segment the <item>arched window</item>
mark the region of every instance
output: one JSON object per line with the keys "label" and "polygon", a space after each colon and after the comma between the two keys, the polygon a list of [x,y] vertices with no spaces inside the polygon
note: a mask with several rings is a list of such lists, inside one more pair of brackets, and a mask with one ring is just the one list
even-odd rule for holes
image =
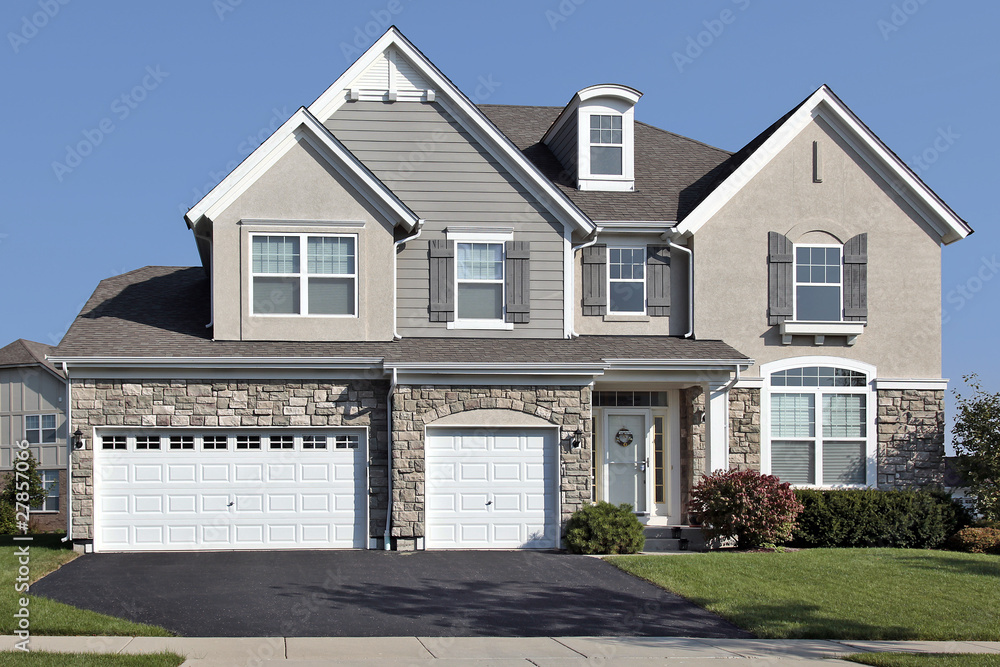
{"label": "arched window", "polygon": [[846,367],[835,359],[818,359],[806,366],[801,359],[768,364],[763,401],[762,428],[762,471],[777,476],[783,481],[802,486],[863,486],[875,484],[875,438],[873,394],[869,384],[874,374],[855,362]]}

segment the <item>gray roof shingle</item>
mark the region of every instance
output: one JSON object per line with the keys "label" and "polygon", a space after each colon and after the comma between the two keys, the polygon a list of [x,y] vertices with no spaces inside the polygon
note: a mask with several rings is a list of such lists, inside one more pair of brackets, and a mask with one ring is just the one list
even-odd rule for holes
{"label": "gray roof shingle", "polygon": [[560,113],[562,107],[480,105],[480,109],[517,147],[585,213],[594,221],[681,221],[719,182],[719,173],[732,153],[637,121],[635,125],[635,192],[580,191],[558,160],[541,139]]}
{"label": "gray roof shingle", "polygon": [[475,365],[516,361],[527,363],[598,363],[607,358],[695,361],[700,360],[745,360],[745,356],[723,342],[659,336],[582,336],[576,339],[406,338],[398,341],[376,342],[212,341],[210,327],[209,282],[202,268],[149,266],[101,282],[53,354],[58,357],[211,357],[240,358],[249,357],[320,358],[377,357],[388,363],[459,363]]}
{"label": "gray roof shingle", "polygon": [[41,365],[60,377],[63,377],[61,371],[44,358],[47,354],[51,354],[56,348],[53,346],[24,339],[18,339],[0,349],[0,367],[13,367]]}

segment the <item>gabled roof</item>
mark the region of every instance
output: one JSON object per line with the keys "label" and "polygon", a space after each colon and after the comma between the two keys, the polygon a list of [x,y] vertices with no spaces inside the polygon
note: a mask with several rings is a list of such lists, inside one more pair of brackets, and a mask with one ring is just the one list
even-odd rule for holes
{"label": "gabled roof", "polygon": [[310,112],[318,119],[326,121],[347,101],[352,84],[388,49],[393,48],[403,55],[419,76],[434,87],[434,99],[467,131],[481,144],[537,199],[545,204],[557,219],[585,235],[595,230],[595,224],[550,179],[546,177],[476,105],[395,27],[391,26],[355,63],[309,106]]}
{"label": "gabled roof", "polygon": [[576,190],[576,183],[542,139],[564,107],[480,105],[482,110],[538,168],[549,179],[569,198],[594,221],[641,221],[674,222],[682,219],[708,192],[708,186],[714,180],[716,172],[731,156],[730,152],[636,121],[635,126],[635,192],[625,192]]}
{"label": "gabled roof", "polygon": [[54,346],[23,339],[19,339],[0,349],[0,368],[21,367],[40,365],[61,379],[63,375],[52,363],[46,359],[46,355],[50,354],[55,350]]}
{"label": "gabled roof", "polygon": [[677,227],[677,233],[693,234],[713,216],[747,183],[758,173],[815,118],[822,118],[905,200],[909,203],[946,244],[962,239],[973,231],[915,172],[877,137],[827,86],[825,84],[737,152],[718,170],[706,189],[707,193]]}
{"label": "gabled roof", "polygon": [[197,360],[281,360],[285,363],[346,360],[372,365],[459,364],[472,368],[515,363],[519,365],[572,364],[607,365],[605,359],[668,362],[684,367],[709,362],[749,365],[747,357],[721,341],[687,339],[664,336],[584,336],[574,339],[510,338],[430,338],[412,337],[385,342],[259,341],[214,341],[205,325],[210,319],[210,282],[201,268],[150,266],[101,281],[54,353],[55,358],[100,363],[128,363],[134,366],[181,364]]}
{"label": "gabled roof", "polygon": [[215,219],[273,165],[281,157],[299,141],[305,141],[328,160],[329,164],[351,183],[390,221],[411,230],[419,224],[419,217],[394,194],[305,108],[300,108],[220,183],[188,211],[185,217],[189,227],[194,227],[204,217]]}

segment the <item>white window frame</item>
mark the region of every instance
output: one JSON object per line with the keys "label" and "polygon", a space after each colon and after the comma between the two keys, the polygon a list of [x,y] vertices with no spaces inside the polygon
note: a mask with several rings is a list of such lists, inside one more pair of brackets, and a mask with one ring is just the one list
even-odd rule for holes
{"label": "white window frame", "polygon": [[[577,111],[577,166],[578,172],[577,185],[580,190],[610,191],[633,191],[635,186],[634,106],[622,99],[602,96],[581,103]],[[591,168],[591,151],[590,130],[590,118],[594,115],[602,116],[607,115],[622,117],[622,175],[594,174]]]}
{"label": "white window frame", "polygon": [[[645,261],[648,256],[648,249],[646,244],[638,245],[613,245],[609,244],[606,249],[607,257],[606,271],[607,279],[606,289],[607,299],[607,312],[608,316],[627,317],[637,317],[646,316],[648,309],[647,303],[648,293],[648,266]],[[611,250],[641,250],[643,273],[642,285],[643,293],[642,301],[643,307],[641,311],[616,311],[612,309],[611,287],[615,282],[630,283],[640,282],[633,279],[625,280],[611,278]]]}
{"label": "white window frame", "polygon": [[[248,256],[247,263],[249,279],[249,313],[251,317],[274,318],[325,318],[358,319],[361,306],[359,299],[360,251],[359,235],[343,233],[289,232],[282,230],[267,231],[262,230],[251,232],[248,237],[247,248]],[[308,281],[310,277],[321,277],[352,278],[353,283],[354,314],[309,314],[308,309]],[[354,242],[354,274],[308,274],[308,238],[352,238]],[[255,237],[295,237],[299,239],[299,273],[254,273],[253,268],[253,241]],[[299,278],[299,313],[254,313],[254,281],[255,277],[276,278]]]}
{"label": "white window frame", "polygon": [[[590,162],[590,172],[594,177],[601,178],[610,178],[619,179],[624,177],[626,168],[625,161],[625,118],[623,114],[614,112],[605,112],[598,109],[587,114],[587,122],[588,144],[587,149]],[[598,174],[593,171],[593,163],[592,155],[594,146],[599,147],[619,147],[621,150],[621,173],[617,174]],[[620,122],[621,141],[619,143],[611,142],[594,142],[590,134],[593,131],[592,124],[594,117],[602,118],[600,117],[618,118]]]}
{"label": "white window frame", "polygon": [[[28,441],[30,445],[37,445],[56,444],[59,440],[59,423],[58,414],[52,413],[45,414],[39,413],[25,415],[22,422],[23,426],[24,439]],[[53,417],[55,425],[53,429],[48,429],[43,426],[43,417]],[[38,420],[38,429],[29,429],[27,424],[30,417],[36,417]],[[38,435],[38,442],[32,442],[28,436],[28,430],[37,431]],[[50,441],[44,441],[43,436],[45,431],[54,431],[54,438]]]}
{"label": "white window frame", "polygon": [[[838,286],[838,312],[839,316],[837,320],[820,320],[816,322],[825,323],[844,322],[843,297],[844,271],[844,255],[843,246],[835,244],[816,244],[804,243],[802,244],[793,244],[793,264],[792,268],[793,274],[793,321],[798,322],[802,321],[798,315],[798,289],[800,285],[798,278],[798,256],[797,249],[802,248],[833,248],[838,250],[840,258],[840,278]],[[804,285],[820,286],[827,287],[832,286],[834,283],[800,283]]]}
{"label": "white window frame", "polygon": [[[506,242],[512,241],[514,237],[513,232],[480,231],[470,231],[454,232],[446,229],[446,235],[449,242],[453,244],[455,266],[453,287],[455,311],[455,321],[447,323],[447,329],[504,330],[514,330],[514,324],[506,322],[506,280],[507,276],[506,255]],[[502,289],[501,294],[502,311],[500,319],[463,319],[459,317],[459,293],[458,246],[461,243],[500,244],[502,248],[501,264],[503,271],[503,275],[500,281]],[[464,282],[497,282],[495,281],[460,281]]]}
{"label": "white window frame", "polygon": [[[877,488],[877,428],[876,423],[877,403],[875,385],[877,370],[875,366],[851,359],[822,356],[804,356],[762,364],[760,371],[763,382],[761,393],[761,473],[771,475],[771,396],[776,393],[795,394],[815,393],[815,436],[811,438],[776,438],[780,440],[814,440],[817,444],[814,454],[814,478],[817,484],[792,484],[798,488]],[[823,484],[822,479],[822,394],[864,394],[866,414],[865,445],[865,484]],[[771,374],[781,371],[810,366],[825,366],[860,372],[866,375],[865,387],[789,387],[771,388]],[[858,438],[826,438],[832,441],[841,440],[861,440]]]}
{"label": "white window frame", "polygon": [[[46,491],[46,497],[41,506],[30,508],[32,513],[36,514],[41,513],[45,513],[50,514],[59,512],[61,491],[59,481],[59,470],[55,469],[37,470]],[[54,500],[56,507],[52,509],[46,507],[50,500]],[[51,492],[54,486],[56,490],[54,494]],[[55,479],[46,479],[47,476]]]}

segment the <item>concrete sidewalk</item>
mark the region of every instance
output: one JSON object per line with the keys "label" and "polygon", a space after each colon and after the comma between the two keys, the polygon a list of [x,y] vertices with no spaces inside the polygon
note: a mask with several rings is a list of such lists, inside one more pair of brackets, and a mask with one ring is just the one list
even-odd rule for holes
{"label": "concrete sidewalk", "polygon": [[[649,637],[554,637],[508,638],[446,637],[289,638],[75,637],[40,636],[31,638],[31,651],[117,653],[139,654],[169,651],[187,657],[184,667],[318,667],[322,665],[487,665],[491,666],[536,665],[540,667],[570,665],[650,665],[735,667],[739,665],[768,666],[793,665],[822,660],[829,664],[852,664],[834,659],[849,653],[891,651],[922,653],[1000,653],[1000,642],[856,641],[661,638]],[[0,651],[14,650],[15,637],[0,637]]]}

